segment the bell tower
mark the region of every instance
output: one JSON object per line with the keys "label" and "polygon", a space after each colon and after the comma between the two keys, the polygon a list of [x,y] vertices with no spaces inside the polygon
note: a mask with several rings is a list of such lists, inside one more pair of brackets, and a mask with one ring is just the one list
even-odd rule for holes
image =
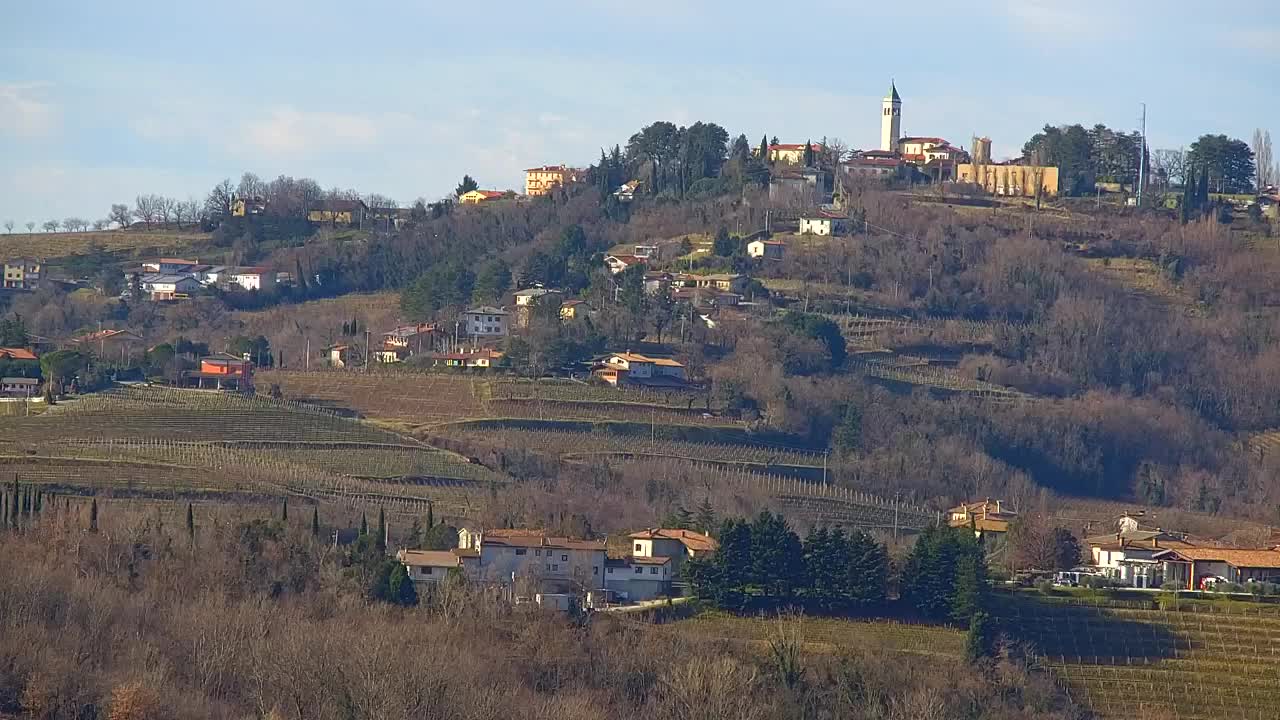
{"label": "bell tower", "polygon": [[889,94],[882,100],[882,118],[881,151],[897,151],[897,147],[900,136],[901,126],[901,111],[902,101],[892,80]]}

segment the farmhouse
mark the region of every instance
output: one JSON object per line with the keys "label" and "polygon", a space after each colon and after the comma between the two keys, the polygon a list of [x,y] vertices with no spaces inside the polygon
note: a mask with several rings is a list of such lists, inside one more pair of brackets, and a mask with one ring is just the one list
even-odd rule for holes
{"label": "farmhouse", "polygon": [[562,321],[573,321],[585,317],[589,309],[589,307],[584,300],[573,299],[562,302],[559,309],[559,315]]}
{"label": "farmhouse", "polygon": [[324,223],[336,226],[340,225],[362,227],[369,209],[364,202],[358,199],[330,199],[322,202],[319,207],[308,211],[307,220],[314,223]]}
{"label": "farmhouse", "polygon": [[247,291],[261,290],[264,284],[273,284],[276,277],[265,268],[261,267],[238,267],[227,273],[230,283],[238,286]]}
{"label": "farmhouse", "polygon": [[547,313],[554,318],[558,313],[554,308],[561,303],[563,296],[562,291],[538,287],[534,287],[514,292],[517,324],[521,328],[528,327],[535,308],[548,308]]}
{"label": "farmhouse", "polygon": [[1160,551],[1152,556],[1162,564],[1164,582],[1176,584],[1189,590],[1203,589],[1210,584],[1205,582],[1208,578],[1224,578],[1228,582],[1241,584],[1252,581],[1274,582],[1280,578],[1280,548],[1257,548],[1251,549],[1185,547]]}
{"label": "farmhouse", "polygon": [[[819,143],[809,143],[791,144],[780,143],[768,145],[768,162],[801,166],[804,162],[806,146],[816,155],[822,153],[826,149]],[[758,155],[758,149],[755,154]]]}
{"label": "farmhouse", "polygon": [[648,557],[631,556],[623,558],[605,560],[604,589],[613,591],[622,599],[632,602],[646,601],[671,594],[672,581],[676,576],[671,557],[652,556]]}
{"label": "farmhouse", "polygon": [[1195,544],[1180,536],[1157,529],[1141,529],[1136,520],[1128,515],[1119,520],[1119,530],[1115,533],[1087,538],[1092,564],[1101,569],[1106,576],[1124,585],[1141,588],[1160,587],[1162,574],[1162,563],[1155,559],[1155,555],[1165,550],[1194,548]]}
{"label": "farmhouse", "polygon": [[468,551],[457,548],[441,551],[413,550],[400,549],[396,554],[396,559],[405,566],[408,577],[420,588],[433,586],[446,578],[450,572],[459,573],[465,575],[464,560],[468,558],[474,561],[477,557]]}
{"label": "farmhouse", "polygon": [[747,252],[750,257],[771,260],[781,260],[784,256],[786,249],[786,242],[778,240],[757,239],[747,244]]}
{"label": "farmhouse", "polygon": [[418,323],[398,326],[387,332],[383,333],[383,346],[375,352],[377,362],[396,362],[414,354],[423,352],[424,348],[429,351],[434,347],[435,336],[440,333],[439,327],[432,323]]}
{"label": "farmhouse", "polygon": [[458,197],[461,204],[479,204],[483,202],[500,199],[504,197],[505,193],[501,191],[491,190],[472,190]]}
{"label": "farmhouse", "polygon": [[727,292],[741,294],[745,291],[750,280],[746,275],[719,273],[703,275],[684,274],[679,276],[679,281],[682,286],[687,287],[705,288]]}
{"label": "farmhouse", "polygon": [[629,384],[651,385],[684,386],[686,381],[685,366],[677,361],[666,358],[654,358],[630,352],[623,352],[607,356],[599,369],[595,370],[597,377],[612,385]]}
{"label": "farmhouse", "polygon": [[992,535],[1000,536],[1008,532],[1010,524],[1017,519],[1017,513],[1003,507],[1000,500],[987,499],[963,504],[948,510],[948,524],[952,527],[972,527],[977,536]]}
{"label": "farmhouse", "polygon": [[481,349],[470,352],[434,353],[425,353],[421,356],[429,366],[438,367],[463,368],[491,368],[504,356],[502,352],[489,349]]}
{"label": "farmhouse", "polygon": [[799,221],[798,229],[801,234],[809,234],[823,236],[830,236],[845,231],[845,218],[835,214],[822,212],[812,215],[802,216]]}
{"label": "farmhouse", "polygon": [[636,265],[644,265],[645,259],[632,255],[623,254],[621,255],[608,255],[603,259],[606,265],[613,274],[618,274]]}
{"label": "farmhouse", "polygon": [[168,274],[160,273],[148,273],[139,277],[139,284],[144,293],[148,293],[153,301],[168,301],[188,298],[191,293],[198,291],[204,286],[191,274],[181,273]]}
{"label": "farmhouse", "polygon": [[191,272],[191,269],[199,265],[198,260],[189,260],[177,258],[160,258],[142,262],[141,268],[144,273],[163,274],[175,274]]}
{"label": "farmhouse", "polygon": [[528,534],[486,533],[472,533],[470,548],[478,552],[478,558],[469,577],[483,583],[490,583],[510,587],[521,581],[528,583],[542,592],[582,592],[599,586],[603,574],[606,557],[604,540],[584,540]]}
{"label": "farmhouse", "polygon": [[718,543],[708,535],[687,529],[653,528],[634,533],[629,536],[632,544],[632,555],[636,557],[667,557],[672,559],[674,569],[678,572],[685,560],[702,557],[714,553],[718,548]]}

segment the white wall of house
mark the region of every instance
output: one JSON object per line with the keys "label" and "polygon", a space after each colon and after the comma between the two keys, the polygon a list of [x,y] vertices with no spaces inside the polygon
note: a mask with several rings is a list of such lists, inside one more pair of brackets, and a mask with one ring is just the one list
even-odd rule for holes
{"label": "white wall of house", "polygon": [[260,290],[262,285],[262,276],[258,273],[248,273],[244,274],[236,274],[231,277],[231,281],[248,291],[256,290]]}
{"label": "white wall of house", "polygon": [[516,579],[536,579],[541,581],[581,583],[585,589],[597,586],[604,571],[605,550],[593,550],[546,547],[523,547],[503,545],[482,541],[480,558],[477,568],[478,579],[484,582],[508,584],[512,582],[513,574]]}
{"label": "white wall of house", "polygon": [[466,312],[464,316],[464,329],[467,335],[478,337],[505,337],[509,331],[509,318],[505,312]]}
{"label": "white wall of house", "polygon": [[800,218],[799,228],[800,234],[809,234],[825,236],[830,236],[832,229],[832,220],[825,218]]}

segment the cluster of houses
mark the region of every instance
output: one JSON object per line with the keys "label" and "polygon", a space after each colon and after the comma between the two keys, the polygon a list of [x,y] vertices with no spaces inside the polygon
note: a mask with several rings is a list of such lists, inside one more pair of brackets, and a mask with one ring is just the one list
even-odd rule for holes
{"label": "cluster of houses", "polygon": [[629,534],[627,552],[611,552],[605,539],[588,540],[552,536],[541,530],[515,529],[481,530],[461,528],[457,547],[445,551],[401,550],[395,555],[420,590],[427,590],[456,572],[470,583],[495,588],[514,601],[531,600],[543,605],[560,608],[584,601],[589,608],[625,602],[634,603],[678,595],[683,586],[681,570],[685,562],[716,551],[717,542],[707,535],[690,530],[655,528]]}
{"label": "cluster of houses", "polygon": [[186,299],[203,289],[214,287],[247,291],[258,291],[280,284],[292,284],[293,276],[286,272],[275,272],[263,267],[243,267],[203,264],[198,261],[178,258],[161,258],[145,261],[138,267],[124,271],[124,289],[122,296],[131,297],[135,289],[153,301],[170,301]]}
{"label": "cluster of houses", "polygon": [[[1220,583],[1246,584],[1253,582],[1280,583],[1280,534],[1273,535],[1271,543],[1263,547],[1233,547],[1214,541],[1143,525],[1140,513],[1124,514],[1117,522],[1115,532],[1085,538],[1089,554],[1088,563],[1075,569],[1075,574],[1100,576],[1120,586],[1144,589],[1157,589],[1172,586],[1187,590],[1204,590]],[[984,499],[948,510],[948,522],[953,527],[968,527],[992,547],[999,547],[1018,515],[1002,505],[999,500]]]}
{"label": "cluster of houses", "polygon": [[42,267],[43,263],[39,260],[34,258],[23,257],[6,260],[3,264],[3,288],[10,290],[34,290],[40,286]]}

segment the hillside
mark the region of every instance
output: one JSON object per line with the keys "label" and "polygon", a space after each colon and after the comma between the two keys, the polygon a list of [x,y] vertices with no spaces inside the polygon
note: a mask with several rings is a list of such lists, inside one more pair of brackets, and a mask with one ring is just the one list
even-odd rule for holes
{"label": "hillside", "polygon": [[103,231],[0,234],[0,258],[30,256],[46,259],[61,258],[97,250],[108,252],[126,251],[135,255],[178,254],[192,245],[209,240],[210,234],[187,231],[126,229]]}
{"label": "hillside", "polygon": [[1280,607],[1230,602],[1164,604],[1169,609],[1153,609],[1151,601],[1130,603],[1136,607],[1094,606],[1022,597],[1003,600],[995,610],[1002,630],[1033,645],[1045,662],[1066,684],[1072,697],[1094,710],[1102,718],[1175,718],[1179,720],[1218,720],[1227,716],[1244,720],[1273,720],[1280,705]]}

